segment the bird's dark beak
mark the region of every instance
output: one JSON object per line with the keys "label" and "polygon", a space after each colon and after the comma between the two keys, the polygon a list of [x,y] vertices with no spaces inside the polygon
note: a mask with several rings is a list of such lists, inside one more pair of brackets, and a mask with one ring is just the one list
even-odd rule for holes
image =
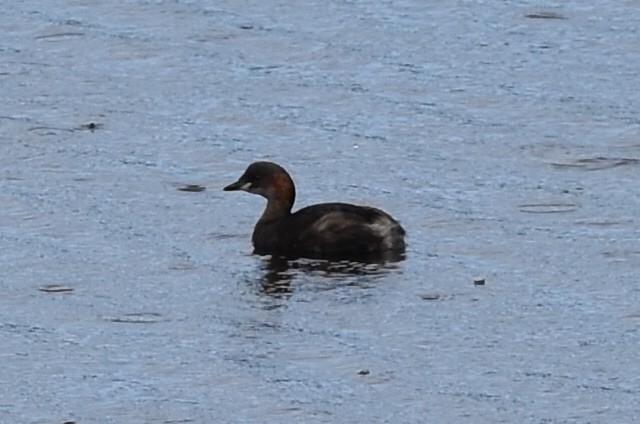
{"label": "bird's dark beak", "polygon": [[249,187],[250,183],[247,183],[241,179],[223,188],[224,191],[232,191],[245,190]]}

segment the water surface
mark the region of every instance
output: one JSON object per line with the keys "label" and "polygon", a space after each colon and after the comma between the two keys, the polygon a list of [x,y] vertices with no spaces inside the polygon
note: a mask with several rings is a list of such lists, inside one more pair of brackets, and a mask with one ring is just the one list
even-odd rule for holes
{"label": "water surface", "polygon": [[[304,6],[285,1],[211,2],[144,1],[104,2],[89,0],[52,3],[34,0],[3,5],[0,74],[1,255],[0,298],[0,421],[21,423],[340,422],[633,423],[639,420],[637,359],[640,320],[639,126],[639,15],[635,2],[534,2],[308,1]],[[265,203],[258,197],[220,191],[257,158],[284,164],[298,183],[298,206],[324,201],[346,201],[379,206],[401,220],[409,234],[407,260],[385,266],[308,262],[284,263],[251,255],[250,233]],[[190,183],[207,188],[197,193],[177,190]],[[477,275],[486,278],[484,287],[472,284]]]}

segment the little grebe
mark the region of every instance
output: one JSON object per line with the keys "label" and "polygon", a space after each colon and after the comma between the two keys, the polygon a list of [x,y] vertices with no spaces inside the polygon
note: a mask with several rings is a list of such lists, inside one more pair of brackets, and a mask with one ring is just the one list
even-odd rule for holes
{"label": "little grebe", "polygon": [[309,206],[291,213],[295,198],[295,187],[292,179],[285,169],[274,163],[263,161],[250,164],[238,181],[225,187],[225,191],[241,190],[260,195],[267,199],[266,209],[258,221],[254,229],[252,239],[255,254],[337,260],[362,260],[381,259],[400,260],[405,250],[405,231],[399,223],[386,213],[376,208],[342,203],[326,203]]}

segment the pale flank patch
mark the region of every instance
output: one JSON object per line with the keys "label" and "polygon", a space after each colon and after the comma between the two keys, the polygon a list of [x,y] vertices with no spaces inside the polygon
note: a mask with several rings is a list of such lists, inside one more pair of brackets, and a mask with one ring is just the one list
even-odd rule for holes
{"label": "pale flank patch", "polygon": [[394,249],[394,235],[393,229],[398,225],[389,218],[385,216],[379,216],[373,223],[368,225],[382,240],[386,249]]}
{"label": "pale flank patch", "polygon": [[346,220],[341,212],[329,212],[316,221],[312,226],[313,230],[319,233],[323,233],[339,230],[352,223],[350,221]]}

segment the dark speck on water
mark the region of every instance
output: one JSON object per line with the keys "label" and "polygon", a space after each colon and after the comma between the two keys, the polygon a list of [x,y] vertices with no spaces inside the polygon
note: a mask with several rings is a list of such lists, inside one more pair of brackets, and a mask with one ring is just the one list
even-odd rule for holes
{"label": "dark speck on water", "polygon": [[205,190],[205,187],[200,185],[194,184],[189,184],[182,186],[178,187],[178,190],[188,192],[201,192]]}
{"label": "dark speck on water", "polygon": [[552,12],[532,12],[534,13],[529,13],[525,14],[525,17],[532,19],[567,19],[566,17],[558,13]]}
{"label": "dark speck on water", "polygon": [[103,127],[103,124],[93,122],[89,122],[89,123],[81,125],[81,128],[84,129],[90,130],[92,132],[98,129]]}
{"label": "dark speck on water", "polygon": [[71,287],[55,284],[48,284],[38,288],[39,291],[50,293],[69,293],[75,290]]}
{"label": "dark speck on water", "polygon": [[[640,64],[637,2],[581,0],[554,1],[307,1],[302,8],[289,1],[29,1],[2,1],[0,61],[0,205],[0,423],[401,423],[640,423],[638,363],[640,340],[640,197],[638,193]],[[252,254],[251,235],[266,203],[259,196],[225,196],[220,189],[236,179],[247,164],[262,160],[278,162],[295,176],[298,206],[335,202],[372,206],[393,215],[406,230],[406,255],[401,262],[364,264],[356,261],[289,260]]]}
{"label": "dark speck on water", "polygon": [[439,300],[441,297],[441,295],[437,293],[426,293],[428,294],[424,294],[420,295],[423,300]]}
{"label": "dark speck on water", "polygon": [[479,286],[484,286],[486,281],[484,277],[476,277],[473,279],[474,285]]}

